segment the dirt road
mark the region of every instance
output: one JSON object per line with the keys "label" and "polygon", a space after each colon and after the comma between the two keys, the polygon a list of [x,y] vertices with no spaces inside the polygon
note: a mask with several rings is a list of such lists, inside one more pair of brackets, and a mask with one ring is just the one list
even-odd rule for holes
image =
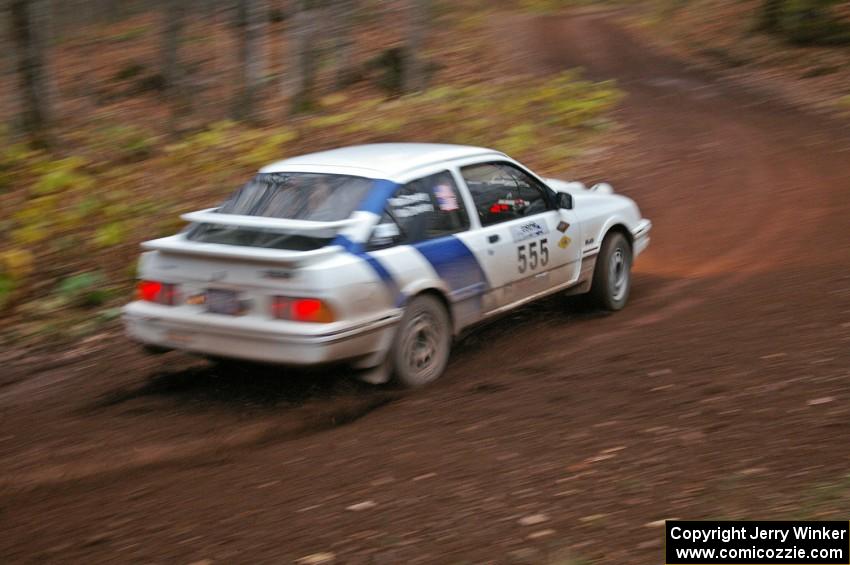
{"label": "dirt road", "polygon": [[603,317],[561,297],[534,305],[480,331],[459,344],[446,377],[434,387],[409,395],[358,385],[331,372],[282,379],[246,374],[218,374],[206,364],[174,353],[159,359],[145,358],[118,336],[102,335],[69,352],[19,363],[0,391],[0,559],[4,562],[286,563],[318,553],[332,553],[340,563],[596,562],[661,563],[662,528],[651,523],[664,518],[847,518],[850,415],[850,182],[850,140],[835,126],[718,83],[652,51],[604,15],[537,21],[527,39],[548,70],[583,65],[594,78],[615,78],[629,94],[619,117],[635,134],[624,166],[612,173],[613,186],[634,197],[655,224],[651,249],[637,264],[631,305],[621,313]]}

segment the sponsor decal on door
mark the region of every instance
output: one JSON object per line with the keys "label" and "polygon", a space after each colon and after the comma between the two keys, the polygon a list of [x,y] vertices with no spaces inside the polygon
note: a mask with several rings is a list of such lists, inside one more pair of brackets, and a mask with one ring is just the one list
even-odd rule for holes
{"label": "sponsor decal on door", "polygon": [[514,242],[520,242],[542,236],[547,232],[545,225],[542,225],[536,221],[530,221],[517,225],[511,227],[511,231]]}

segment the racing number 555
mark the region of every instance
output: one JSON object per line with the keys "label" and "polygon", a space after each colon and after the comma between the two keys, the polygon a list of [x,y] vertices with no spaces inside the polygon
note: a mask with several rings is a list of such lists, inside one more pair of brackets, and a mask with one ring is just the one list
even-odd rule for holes
{"label": "racing number 555", "polygon": [[[517,249],[518,257],[518,269],[519,273],[525,273],[528,269],[535,270],[539,266],[544,267],[548,264],[549,258],[549,251],[547,245],[548,241],[546,237],[540,240],[531,242],[527,245],[527,255],[526,252],[526,244],[519,245]],[[538,245],[539,247],[539,255],[538,252]]]}

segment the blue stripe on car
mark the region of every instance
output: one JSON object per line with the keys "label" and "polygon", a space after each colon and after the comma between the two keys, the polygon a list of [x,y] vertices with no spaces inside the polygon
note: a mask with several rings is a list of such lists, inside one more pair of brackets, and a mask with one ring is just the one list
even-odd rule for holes
{"label": "blue stripe on car", "polygon": [[390,295],[391,300],[397,306],[403,305],[405,298],[397,283],[390,273],[377,258],[368,253],[364,252],[360,243],[353,242],[344,235],[338,235],[332,243],[340,246],[350,253],[364,260],[378,276],[386,287]]}
{"label": "blue stripe on car", "polygon": [[397,307],[404,304],[406,298],[399,288],[397,283],[390,273],[380,262],[377,258],[367,253],[356,254],[366,261],[369,265],[378,275],[387,288],[392,299]]}
{"label": "blue stripe on car", "polygon": [[417,243],[412,246],[430,263],[440,278],[446,283],[450,290],[450,297],[453,302],[459,301],[484,293],[488,287],[486,276],[478,261],[468,247],[459,239],[453,236],[449,236]]}
{"label": "blue stripe on car", "polygon": [[[453,303],[483,295],[489,285],[485,274],[477,260],[467,246],[459,239],[453,236],[449,236],[422,242],[412,245],[431,265],[434,270],[450,289],[450,298]],[[353,242],[343,235],[338,235],[333,243],[341,246],[349,252],[365,260],[387,286],[397,306],[403,305],[406,299],[390,273],[377,259],[364,251],[362,243]],[[384,179],[376,179],[365,200],[360,205],[359,210],[382,215],[388,199],[396,192],[400,185],[392,181]]]}
{"label": "blue stripe on car", "polygon": [[361,204],[359,210],[364,211],[371,212],[380,216],[384,211],[388,198],[398,189],[400,185],[390,180],[378,179],[373,182],[372,190],[370,190],[365,199]]}
{"label": "blue stripe on car", "polygon": [[331,243],[331,245],[338,245],[342,247],[347,251],[351,253],[359,255],[362,251],[362,247],[363,247],[361,243],[354,242],[344,235],[338,234],[335,239]]}

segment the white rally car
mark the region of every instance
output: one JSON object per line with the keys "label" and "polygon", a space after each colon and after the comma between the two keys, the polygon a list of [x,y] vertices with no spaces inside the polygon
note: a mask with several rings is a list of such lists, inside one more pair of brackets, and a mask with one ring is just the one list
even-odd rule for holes
{"label": "white rally car", "polygon": [[179,349],[212,357],[291,365],[346,361],[378,380],[392,376],[401,386],[418,387],[438,378],[446,367],[453,337],[478,322],[555,292],[590,293],[603,309],[619,310],[629,298],[631,262],[648,246],[651,221],[642,218],[636,204],[604,184],[587,189],[582,183],[542,179],[501,152],[483,148],[435,144],[394,143],[354,146],[287,159],[265,167],[219,207],[182,215],[191,225],[177,235],[145,242],[139,268],[138,299],[124,307],[123,316],[128,336],[156,350]]}

